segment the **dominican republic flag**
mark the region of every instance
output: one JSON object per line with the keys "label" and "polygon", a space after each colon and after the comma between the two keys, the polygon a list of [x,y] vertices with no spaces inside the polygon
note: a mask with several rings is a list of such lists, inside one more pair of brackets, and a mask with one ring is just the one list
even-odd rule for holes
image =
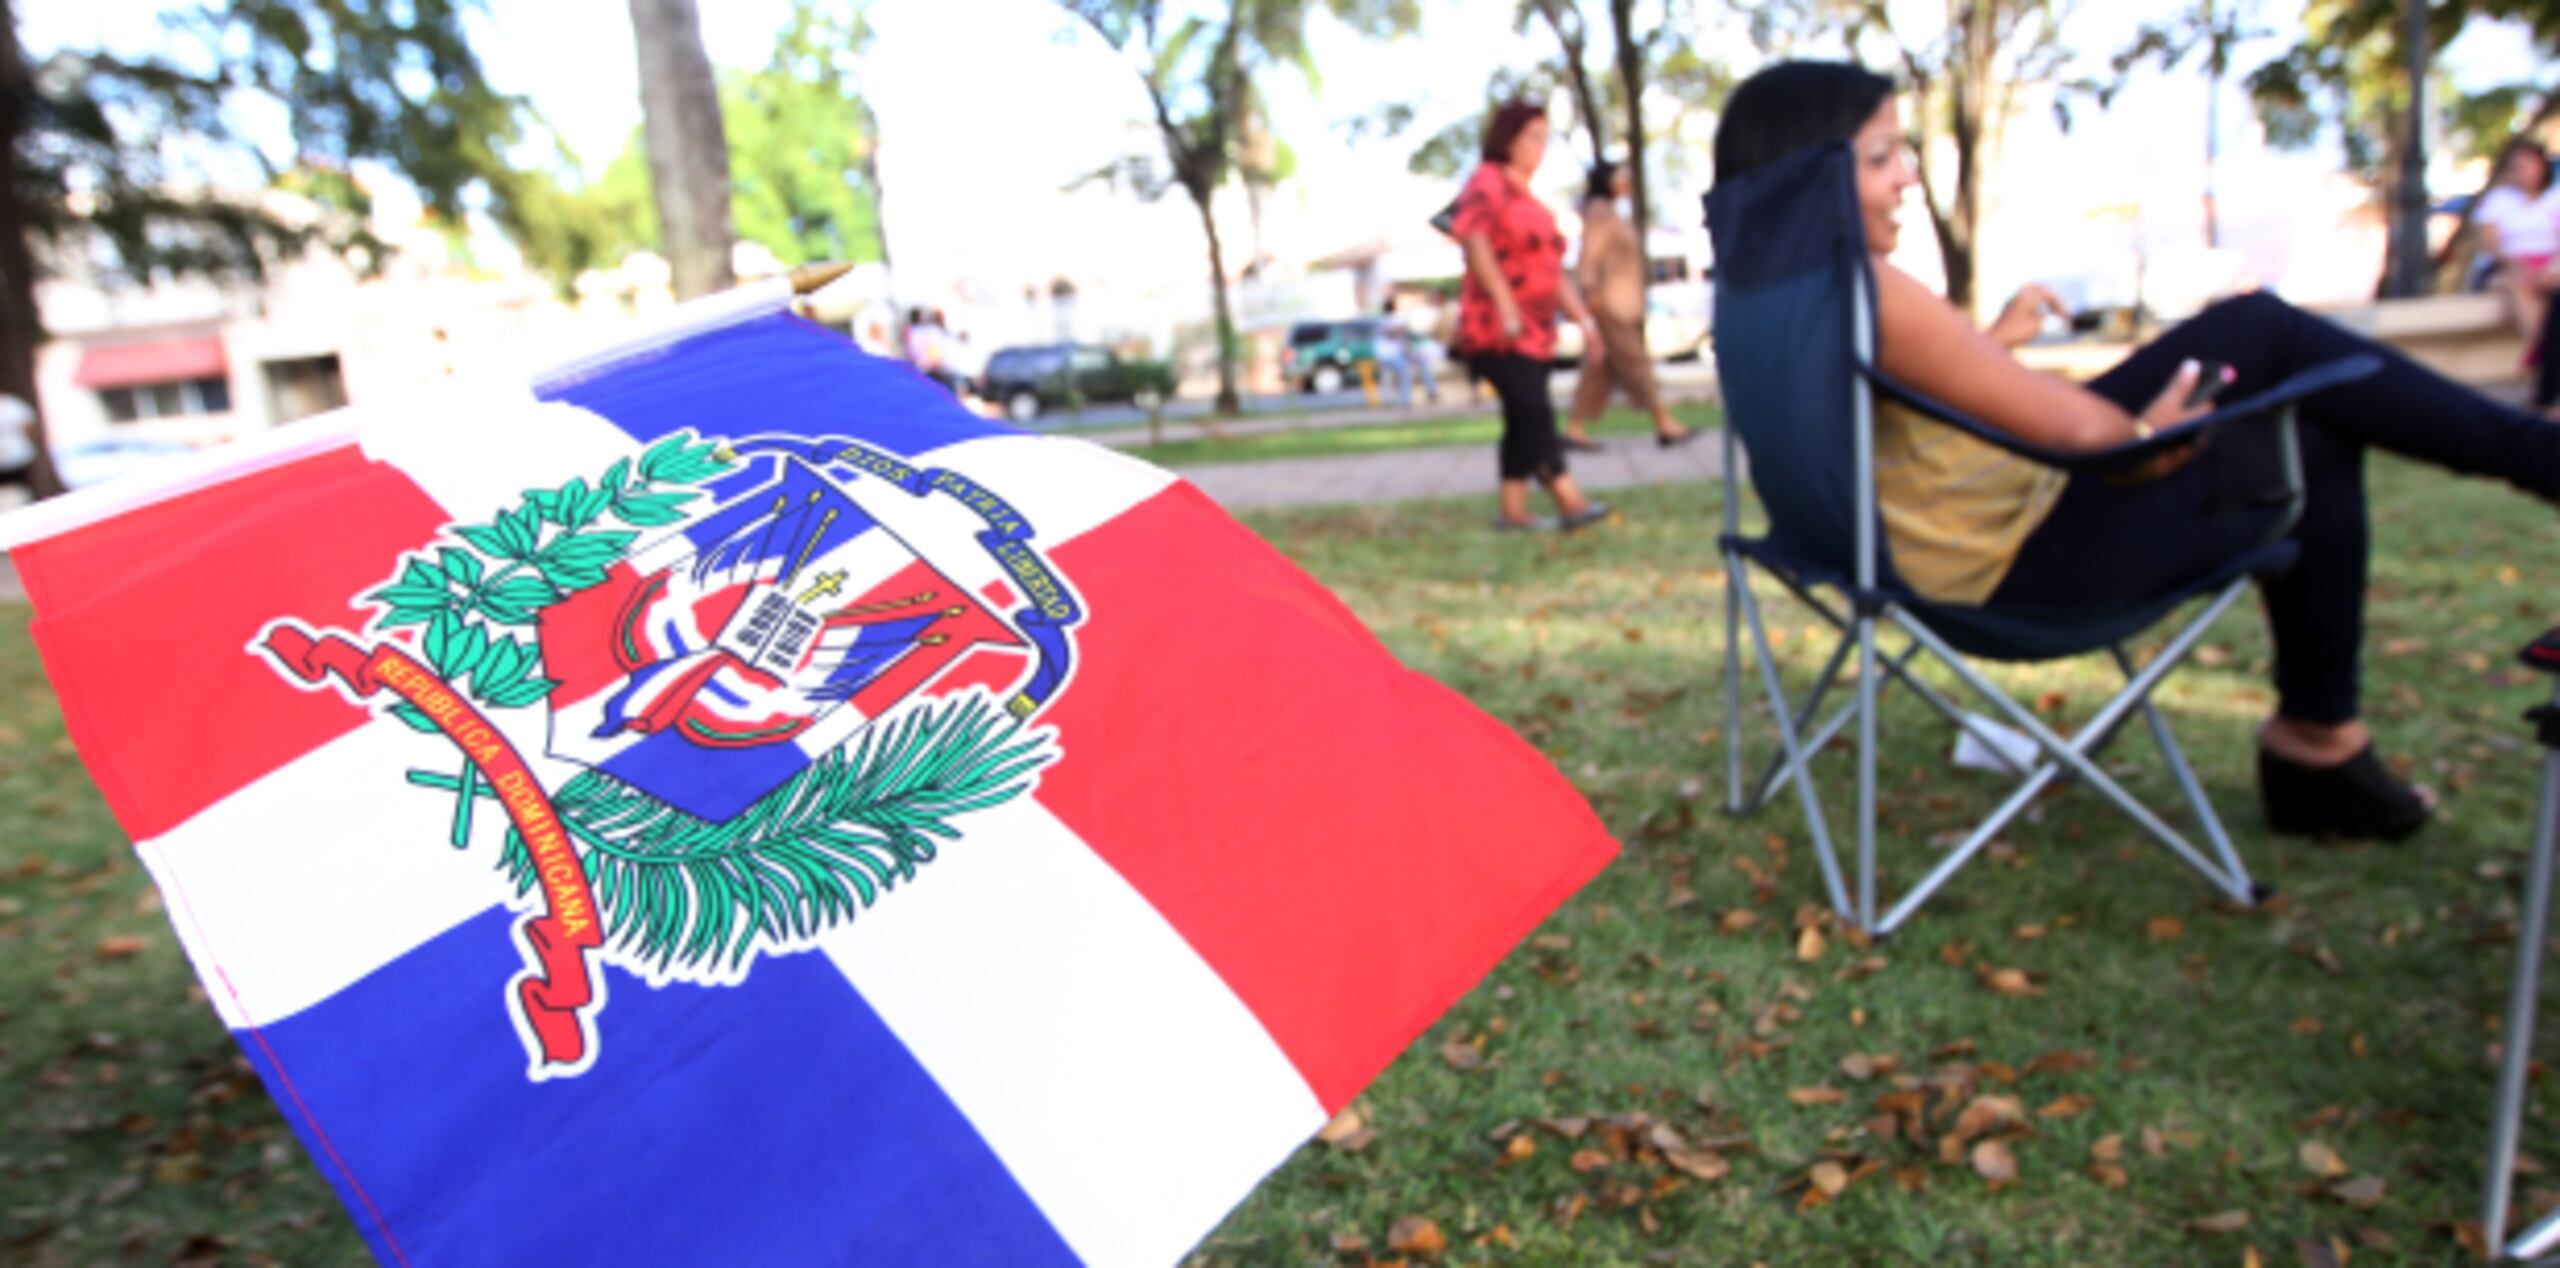
{"label": "dominican republic flag", "polygon": [[283,428],[152,486],[112,485],[25,511],[1,527],[35,604],[34,633],[88,768],[149,866],[210,997],[380,1259],[392,1264],[1163,1264],[1176,1260],[1614,851],[1590,809],[1531,748],[1447,689],[1398,667],[1350,611],[1185,483],[1106,449],[978,420],[929,382],[788,314],[781,291],[749,291],[684,311],[681,327],[513,388],[442,390]]}

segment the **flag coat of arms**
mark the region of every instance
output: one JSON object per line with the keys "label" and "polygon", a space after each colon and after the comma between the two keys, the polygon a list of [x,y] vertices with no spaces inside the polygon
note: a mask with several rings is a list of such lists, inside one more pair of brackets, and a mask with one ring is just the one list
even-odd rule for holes
{"label": "flag coat of arms", "polygon": [[145,494],[113,487],[18,519],[12,549],[35,606],[34,634],[88,767],[149,867],[210,998],[377,1256],[389,1264],[611,1263],[1160,1264],[1176,1260],[1614,851],[1590,809],[1532,749],[1449,691],[1396,665],[1349,610],[1183,482],[1107,449],[980,421],[906,368],[871,358],[768,301],[713,308],[685,331],[520,388],[444,391],[296,425]]}

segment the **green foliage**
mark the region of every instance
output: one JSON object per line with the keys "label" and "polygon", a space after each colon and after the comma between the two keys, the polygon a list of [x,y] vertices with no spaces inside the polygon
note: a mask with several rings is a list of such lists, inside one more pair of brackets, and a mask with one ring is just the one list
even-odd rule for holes
{"label": "green foliage", "polygon": [[[451,684],[468,683],[467,695],[492,708],[522,707],[537,702],[556,684],[536,674],[539,655],[504,629],[532,627],[542,607],[601,583],[643,529],[676,523],[685,504],[702,495],[697,486],[724,472],[733,461],[717,445],[681,431],[660,439],[634,461],[619,459],[591,485],[579,477],[553,489],[527,490],[522,504],[482,524],[454,524],[448,531],[463,544],[408,555],[396,580],[362,597],[378,611],[377,628],[423,627],[420,645],[437,674]],[[626,527],[606,527],[600,522],[608,515]],[[403,715],[414,728],[425,719]]]}
{"label": "green foliage", "polygon": [[877,144],[878,124],[860,96],[852,61],[866,46],[871,31],[861,9],[842,15],[811,0],[799,1],[768,65],[753,73],[722,76],[721,107],[730,156],[733,228],[740,238],[764,244],[785,264],[831,261],[858,263],[885,260],[878,191],[871,156]]}
{"label": "green foliage", "polygon": [[659,231],[640,128],[634,127],[622,149],[600,177],[590,183],[576,174],[574,160],[560,164],[564,172],[530,171],[514,175],[503,215],[505,226],[529,266],[548,275],[565,290],[583,271],[613,267],[631,251],[658,247]]}
{"label": "green foliage", "polygon": [[[2337,128],[2349,170],[2374,183],[2389,179],[2397,129],[2408,100],[2408,76],[2401,50],[2398,0],[2311,0],[2303,15],[2301,40],[2247,76],[2246,87],[2272,144],[2290,149],[2308,146],[2329,127]],[[2426,93],[2432,102],[2445,103],[2455,125],[2449,138],[2456,158],[2493,155],[2506,141],[2524,99],[2545,96],[2549,88],[2535,84],[2500,85],[2469,96],[2456,91],[2448,75],[2430,73]],[[2474,20],[2514,20],[2526,25],[2547,50],[2560,40],[2560,4],[2550,0],[2436,0],[2429,11],[2429,47],[2441,51]]]}
{"label": "green foliage", "polygon": [[[800,940],[849,920],[936,857],[941,844],[957,838],[953,818],[1009,801],[1030,786],[1024,777],[1056,758],[1051,731],[1029,732],[981,693],[911,708],[901,719],[868,727],[857,741],[829,752],[735,819],[717,824],[697,819],[604,774],[584,771],[560,788],[553,803],[577,841],[611,946],[660,969],[692,965],[720,972],[743,966],[758,943]],[[500,864],[522,895],[539,889],[538,868],[520,836],[511,830]]]}
{"label": "green foliage", "polygon": [[[385,162],[413,183],[434,213],[458,220],[475,190],[487,195],[504,222],[516,184],[501,152],[524,136],[528,118],[521,101],[491,89],[462,31],[466,0],[224,0],[165,17],[166,47],[137,59],[66,50],[36,68],[16,197],[34,239],[140,280],[178,275],[259,276],[270,264],[317,242],[350,249],[378,262],[383,251],[362,225],[370,198],[346,173],[358,159]],[[300,176],[284,182],[340,214],[313,219],[282,216],[251,198],[197,191],[222,184],[205,165],[272,163],[230,127],[231,101],[264,100],[285,114]]]}

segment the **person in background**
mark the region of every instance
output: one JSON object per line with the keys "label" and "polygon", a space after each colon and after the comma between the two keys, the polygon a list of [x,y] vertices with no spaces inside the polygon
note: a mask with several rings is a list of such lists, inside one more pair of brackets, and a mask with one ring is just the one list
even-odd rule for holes
{"label": "person in background", "polygon": [[2260,795],[2273,831],[2322,837],[2404,839],[2430,817],[2432,796],[2391,775],[2359,713],[2359,664],[2371,545],[2363,476],[2366,452],[2380,448],[2463,474],[2500,477],[2543,501],[2560,500],[2560,430],[2451,382],[2398,354],[2263,292],[2221,301],[2168,330],[2084,386],[2026,368],[2010,352],[2034,333],[2040,298],[2012,304],[1988,331],[1890,262],[1905,192],[1918,182],[1891,81],[1850,63],[1786,62],[1757,72],[1730,95],[1715,136],[1715,178],[1726,182],[1816,145],[1848,143],[1874,284],[1877,366],[1891,379],[1999,430],[2048,448],[2087,452],[2122,446],[2201,416],[2202,362],[2218,362],[2224,400],[2238,401],[2319,364],[2365,355],[2381,363],[2376,373],[2302,398],[2297,415],[2303,498],[2297,520],[2286,507],[2220,507],[2196,446],[2167,452],[2136,474],[2063,474],[1887,400],[1876,409],[1875,479],[1890,558],[1907,585],[1937,601],[2066,610],[2163,593],[2279,529],[2301,545],[2296,563],[2260,584],[2274,647],[2275,710],[2257,732]]}
{"label": "person in background", "polygon": [[1568,448],[1589,452],[1602,448],[1588,436],[1588,426],[1602,414],[1614,389],[1623,389],[1631,406],[1650,415],[1658,445],[1667,449],[1690,441],[1695,434],[1674,419],[1660,396],[1644,334],[1646,261],[1630,219],[1619,211],[1620,201],[1631,197],[1632,179],[1625,167],[1604,158],[1590,168],[1582,210],[1583,234],[1575,276],[1598,325],[1600,341],[1586,345],[1580,377],[1563,438]]}
{"label": "person in background", "polygon": [[2490,284],[2507,299],[2510,318],[2525,341],[2525,364],[2531,368],[2539,360],[2540,332],[2555,282],[2551,267],[2560,249],[2560,190],[2553,190],[2551,160],[2535,146],[2519,144],[2501,165],[2495,185],[2483,197],[2471,220],[2489,256],[2496,262]]}
{"label": "person in background", "polygon": [[1381,373],[1393,375],[1396,382],[1400,408],[1410,412],[1414,407],[1416,361],[1410,336],[1404,323],[1397,315],[1395,303],[1392,297],[1384,307],[1376,327],[1375,348],[1377,364]]}
{"label": "person in background", "polygon": [[1416,375],[1429,402],[1435,405],[1440,402],[1439,375],[1445,349],[1437,336],[1446,305],[1438,303],[1421,304],[1408,297],[1392,306],[1396,315],[1394,319],[1404,330],[1404,341]]}
{"label": "person in background", "polygon": [[1528,511],[1528,486],[1534,479],[1554,498],[1562,527],[1570,531],[1605,519],[1610,507],[1583,494],[1568,473],[1548,386],[1559,309],[1584,327],[1586,348],[1599,344],[1598,329],[1562,267],[1565,244],[1552,213],[1530,193],[1529,183],[1545,153],[1550,127],[1543,102],[1515,98],[1496,109],[1485,129],[1480,162],[1458,198],[1452,227],[1465,255],[1457,344],[1475,373],[1492,386],[1501,403],[1503,431],[1498,451],[1500,497],[1495,526],[1508,531],[1536,527]]}
{"label": "person in background", "polygon": [[919,371],[957,395],[961,389],[960,377],[949,365],[949,331],[944,327],[939,309],[917,308],[909,309],[902,339],[907,360]]}

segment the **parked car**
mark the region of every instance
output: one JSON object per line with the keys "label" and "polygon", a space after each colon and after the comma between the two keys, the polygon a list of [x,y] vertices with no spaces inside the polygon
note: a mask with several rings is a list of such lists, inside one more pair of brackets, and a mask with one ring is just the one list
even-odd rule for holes
{"label": "parked car", "polygon": [[1158,407],[1170,395],[1166,377],[1154,363],[1126,361],[1105,347],[1073,344],[1052,344],[1003,348],[992,353],[979,383],[979,395],[1000,405],[1013,422],[1030,422],[1045,411],[1068,404],[1070,383],[1084,404],[1130,404],[1147,411]]}
{"label": "parked car", "polygon": [[194,447],[169,438],[111,432],[52,446],[56,471],[67,488],[80,489],[159,469],[186,460],[197,452]]}
{"label": "parked car", "polygon": [[1355,378],[1359,364],[1378,362],[1385,323],[1379,318],[1359,318],[1346,320],[1299,322],[1291,328],[1289,343],[1282,353],[1283,372],[1298,390],[1322,395],[1343,391]]}
{"label": "parked car", "polygon": [[[1711,345],[1711,292],[1699,287],[1659,287],[1648,293],[1644,333],[1649,354],[1654,360],[1693,360],[1707,354]],[[1557,339],[1553,362],[1559,366],[1578,365],[1586,353],[1581,328],[1560,313],[1557,320]],[[1699,291],[1705,291],[1707,300],[1694,298]]]}

